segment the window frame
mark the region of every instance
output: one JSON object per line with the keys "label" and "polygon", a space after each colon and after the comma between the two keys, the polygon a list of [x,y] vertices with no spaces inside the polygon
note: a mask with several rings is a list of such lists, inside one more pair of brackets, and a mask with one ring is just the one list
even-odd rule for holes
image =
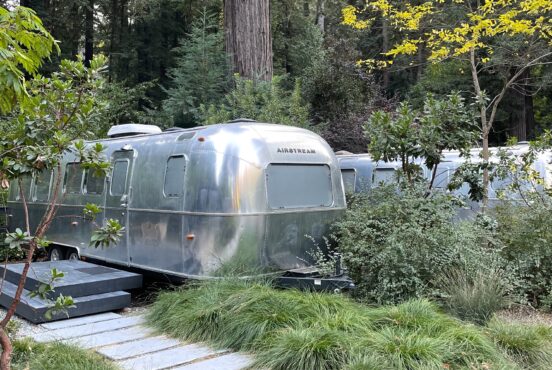
{"label": "window frame", "polygon": [[88,191],[88,180],[91,174],[94,170],[92,169],[88,169],[85,173],[83,183],[83,194],[88,195],[103,195],[105,191],[106,176],[104,175],[103,177],[102,188],[100,193],[94,192],[92,193]]}
{"label": "window frame", "polygon": [[184,176],[185,176],[188,164],[188,160],[184,154],[175,154],[168,157],[166,162],[163,181],[163,190],[162,190],[164,198],[180,198],[184,196],[184,191],[185,179],[183,176],[182,181],[182,185],[181,190],[180,188],[181,193],[177,195],[171,195],[167,194],[166,190],[166,186],[167,176],[169,168],[168,166],[171,159],[176,158],[182,158],[184,161],[184,172],[183,170]]}
{"label": "window frame", "polygon": [[[119,158],[121,159],[116,159],[113,163],[113,165],[111,173],[111,179],[109,189],[109,195],[112,196],[122,196],[128,193],[127,185],[129,174],[129,170],[131,162],[130,159],[126,158]],[[127,164],[125,174],[125,180],[123,186],[123,192],[120,194],[116,193],[118,194],[113,193],[114,176],[116,164],[116,163],[120,162],[126,162]]]}
{"label": "window frame", "polygon": [[[63,194],[82,194],[83,192],[83,183],[84,171],[82,167],[80,162],[67,162],[65,166],[64,178],[63,183]],[[68,170],[69,166],[74,166],[72,165],[76,165],[79,167],[80,177],[80,182],[78,190],[78,192],[68,192],[67,189],[68,174],[69,172]]]}
{"label": "window frame", "polygon": [[[25,175],[27,176],[22,176],[21,181],[21,183],[24,187],[26,184],[27,188],[22,189],[24,194],[27,201],[32,197],[32,191],[33,177],[30,175]],[[21,189],[19,188],[19,184],[17,180],[16,182],[16,188],[15,186],[16,191],[15,200],[18,201],[22,200],[21,195]],[[27,182],[27,184],[24,183]]]}
{"label": "window frame", "polygon": [[38,199],[37,194],[38,185],[37,184],[37,180],[42,173],[36,174],[33,176],[32,185],[32,201],[35,202],[39,201],[39,202],[43,201],[48,202],[50,199],[52,189],[53,171],[51,170],[47,170],[45,171],[50,173],[48,184],[48,189],[46,199]]}
{"label": "window frame", "polygon": [[353,173],[352,193],[355,193],[356,191],[357,185],[356,187],[357,174],[357,170],[354,168],[341,168],[340,170],[343,183],[344,191],[347,192],[348,192],[345,181],[343,175],[343,173],[344,171]]}
{"label": "window frame", "polygon": [[[290,163],[274,162],[267,165],[265,169],[265,183],[266,199],[268,208],[272,210],[291,210],[306,209],[327,208],[331,208],[335,202],[335,193],[332,169],[328,163]],[[327,173],[329,189],[329,201],[328,203],[312,205],[297,205],[277,206],[273,205],[271,201],[269,181],[269,168],[272,166],[305,167],[324,167],[327,169]]]}
{"label": "window frame", "polygon": [[380,185],[383,182],[383,184],[388,185],[389,185],[396,181],[396,178],[393,178],[391,183],[384,181],[375,181],[376,179],[376,174],[379,173],[389,173],[389,172],[393,173],[393,177],[396,173],[397,169],[393,167],[375,167],[372,172],[372,187],[376,187]]}

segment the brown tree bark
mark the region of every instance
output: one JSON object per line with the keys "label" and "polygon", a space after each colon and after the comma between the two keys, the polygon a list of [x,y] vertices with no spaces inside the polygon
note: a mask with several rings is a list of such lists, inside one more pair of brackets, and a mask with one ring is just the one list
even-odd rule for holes
{"label": "brown tree bark", "polygon": [[[388,20],[384,17],[383,19],[382,17],[382,53],[385,53],[384,54],[388,52],[390,48],[389,33],[389,24]],[[384,69],[382,73],[383,73],[383,81],[382,85],[383,89],[387,91],[389,87],[390,81],[390,76],[389,71],[388,69]]]}
{"label": "brown tree bark", "polygon": [[[514,100],[514,108],[510,113],[510,134],[518,139],[518,141],[525,141],[531,139],[534,133],[534,127],[535,123],[533,105],[533,97],[531,94],[529,83],[530,75],[530,70],[526,69],[519,78],[516,84],[519,87],[511,90],[511,96]],[[517,71],[513,71],[512,76],[513,74]]]}
{"label": "brown tree bark", "polygon": [[115,81],[115,70],[118,63],[118,55],[119,37],[120,29],[118,19],[119,0],[111,0],[110,3],[111,12],[109,22],[110,20],[110,31],[109,54],[109,82]]}
{"label": "brown tree bark", "polygon": [[238,73],[243,77],[252,79],[271,80],[273,73],[273,65],[272,40],[270,26],[270,0],[224,0],[224,16],[225,38],[226,51],[230,55],[233,62],[234,71]]}
{"label": "brown tree bark", "polygon": [[95,0],[89,0],[85,10],[85,31],[84,54],[84,62],[85,66],[90,67],[90,62],[93,58],[94,52],[94,10]]}

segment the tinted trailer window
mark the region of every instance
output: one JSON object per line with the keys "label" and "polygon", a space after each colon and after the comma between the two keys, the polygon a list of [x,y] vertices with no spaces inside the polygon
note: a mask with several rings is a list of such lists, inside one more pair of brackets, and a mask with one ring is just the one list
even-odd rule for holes
{"label": "tinted trailer window", "polygon": [[356,188],[355,183],[356,185],[356,173],[354,169],[342,169],[341,172],[345,190],[348,193],[354,193],[356,189],[354,188]]}
{"label": "tinted trailer window", "polygon": [[326,165],[275,164],[270,164],[267,168],[266,176],[267,178],[267,193],[269,206],[274,209],[289,208],[318,207],[322,206],[326,207],[331,206],[333,200],[330,167]]}

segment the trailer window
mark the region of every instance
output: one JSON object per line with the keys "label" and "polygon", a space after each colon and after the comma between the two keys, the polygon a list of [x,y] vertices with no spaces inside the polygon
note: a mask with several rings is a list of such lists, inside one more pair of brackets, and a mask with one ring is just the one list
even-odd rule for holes
{"label": "trailer window", "polygon": [[182,196],[183,192],[184,182],[184,176],[186,168],[186,161],[184,156],[173,156],[169,158],[167,162],[165,174],[164,189],[164,193],[166,197],[178,197]]}
{"label": "trailer window", "polygon": [[356,179],[356,174],[354,169],[342,169],[341,171],[344,187],[346,192],[349,193],[354,193],[355,189]]}
{"label": "trailer window", "polygon": [[94,170],[90,169],[86,172],[85,183],[85,192],[88,194],[102,194],[104,189],[105,176],[97,176]]}
{"label": "trailer window", "polygon": [[441,168],[437,167],[436,171],[437,171],[433,184],[434,189],[435,188],[441,188],[443,189],[447,187],[449,182],[450,182],[450,170],[447,168]]}
{"label": "trailer window", "polygon": [[67,163],[64,180],[64,193],[77,194],[81,193],[82,177],[83,172],[80,163]]}
{"label": "trailer window", "polygon": [[373,184],[376,186],[382,184],[390,184],[394,182],[395,180],[395,169],[391,168],[376,168],[373,174]]}
{"label": "trailer window", "polygon": [[35,201],[48,201],[50,192],[51,181],[52,175],[52,171],[43,171],[36,175],[34,182],[34,197],[33,197]]}
{"label": "trailer window", "polygon": [[27,175],[21,178],[22,187],[18,186],[17,187],[16,201],[21,199],[21,191],[22,191],[27,201],[29,196],[30,191],[31,177]]}
{"label": "trailer window", "polygon": [[325,165],[276,164],[270,164],[267,169],[267,190],[269,206],[274,209],[287,208],[293,208],[316,207],[322,206],[327,207],[331,205],[333,200],[332,191],[331,174],[329,166]]}
{"label": "trailer window", "polygon": [[126,160],[116,160],[113,167],[113,172],[111,186],[110,191],[111,195],[117,196],[125,194],[127,177],[129,162]]}

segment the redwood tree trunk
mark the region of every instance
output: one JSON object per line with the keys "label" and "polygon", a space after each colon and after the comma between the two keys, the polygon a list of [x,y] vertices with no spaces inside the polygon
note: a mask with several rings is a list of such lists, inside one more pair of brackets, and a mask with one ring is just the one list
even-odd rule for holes
{"label": "redwood tree trunk", "polygon": [[[510,113],[510,131],[511,135],[516,137],[520,141],[524,141],[533,138],[535,121],[534,117],[533,100],[533,96],[531,95],[530,78],[530,71],[528,68],[519,78],[517,83],[520,88],[514,89],[510,92],[511,96],[514,100],[513,109]],[[513,71],[512,74],[513,75],[517,71]]]}
{"label": "redwood tree trunk", "polygon": [[84,62],[87,67],[90,67],[90,62],[93,58],[94,50],[93,51],[94,37],[94,0],[89,0],[86,6],[85,15],[85,32],[84,55]]}
{"label": "redwood tree trunk", "polygon": [[270,0],[224,0],[224,16],[225,38],[226,51],[231,56],[233,63],[234,71],[238,73],[243,77],[252,79],[271,80],[273,73],[273,67],[272,40],[270,26]]}

